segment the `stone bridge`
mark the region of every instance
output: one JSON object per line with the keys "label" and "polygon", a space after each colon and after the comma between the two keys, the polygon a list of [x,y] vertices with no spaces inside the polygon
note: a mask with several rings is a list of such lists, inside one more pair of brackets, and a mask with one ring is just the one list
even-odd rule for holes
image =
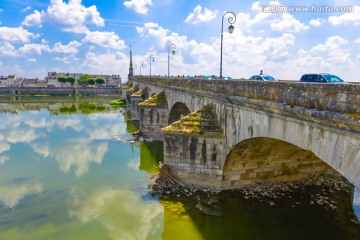
{"label": "stone bridge", "polygon": [[142,133],[149,136],[162,136],[164,140],[164,162],[170,169],[173,176],[185,184],[222,189],[236,188],[250,183],[262,181],[285,181],[296,180],[322,172],[339,173],[356,186],[360,188],[360,85],[344,84],[309,84],[290,82],[263,82],[232,80],[218,80],[151,78],[135,76],[128,87],[123,89],[124,96],[127,100],[128,108],[132,120],[139,120]]}

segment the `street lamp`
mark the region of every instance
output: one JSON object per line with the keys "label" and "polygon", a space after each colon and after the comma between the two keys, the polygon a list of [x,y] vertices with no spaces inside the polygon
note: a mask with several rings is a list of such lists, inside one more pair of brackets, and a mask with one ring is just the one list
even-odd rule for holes
{"label": "street lamp", "polygon": [[230,27],[229,25],[228,30],[230,34],[233,33],[234,29],[234,26],[231,24],[234,24],[236,21],[236,15],[232,12],[225,12],[222,18],[222,22],[221,35],[221,48],[220,65],[220,79],[222,79],[222,61],[223,43],[223,24],[225,15],[230,14],[234,15],[232,17],[231,15],[228,19],[229,24],[230,22]]}
{"label": "street lamp", "polygon": [[149,58],[150,64],[150,78],[151,76],[151,63],[155,61],[155,57],[152,55],[151,54]]}
{"label": "street lamp", "polygon": [[172,55],[175,55],[176,45],[174,44],[170,44],[168,48],[168,78],[170,78],[170,48],[172,51]]}

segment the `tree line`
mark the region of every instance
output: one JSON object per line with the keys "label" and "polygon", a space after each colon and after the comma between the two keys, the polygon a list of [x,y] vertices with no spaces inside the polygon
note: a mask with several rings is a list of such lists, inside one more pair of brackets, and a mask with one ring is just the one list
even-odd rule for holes
{"label": "tree line", "polygon": [[93,78],[90,74],[82,74],[79,79],[72,76],[59,76],[57,80],[62,83],[64,83],[68,82],[73,86],[75,82],[78,82],[78,84],[83,85],[91,85],[100,84],[98,85],[104,84],[106,83],[106,79],[102,77]]}

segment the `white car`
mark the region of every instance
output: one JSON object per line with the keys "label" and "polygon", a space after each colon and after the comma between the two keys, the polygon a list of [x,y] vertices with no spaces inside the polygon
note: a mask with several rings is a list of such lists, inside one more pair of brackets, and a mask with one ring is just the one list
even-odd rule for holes
{"label": "white car", "polygon": [[277,80],[273,77],[267,74],[262,74],[260,75],[255,75],[249,78],[249,80],[265,81],[275,81]]}

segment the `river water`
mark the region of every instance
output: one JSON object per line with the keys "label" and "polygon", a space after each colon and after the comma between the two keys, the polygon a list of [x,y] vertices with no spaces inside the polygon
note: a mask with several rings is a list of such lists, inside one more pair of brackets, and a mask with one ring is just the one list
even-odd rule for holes
{"label": "river water", "polygon": [[248,198],[242,193],[228,191],[220,193],[208,192],[196,192],[191,194],[177,193],[162,197],[150,195],[148,185],[152,181],[151,176],[157,173],[157,166],[162,159],[162,143],[132,143],[130,133],[137,128],[124,117],[122,110],[110,107],[110,98],[44,98],[3,99],[0,105],[0,239],[23,240],[60,239],[68,240],[97,239],[240,239],[360,239],[360,226],[357,222],[357,216],[360,216],[360,192],[356,188],[354,194],[344,191],[338,191],[327,195],[337,208],[333,209],[323,205],[311,204],[310,198],[324,191],[322,187],[311,187],[293,192],[280,199],[270,201],[265,198]]}

